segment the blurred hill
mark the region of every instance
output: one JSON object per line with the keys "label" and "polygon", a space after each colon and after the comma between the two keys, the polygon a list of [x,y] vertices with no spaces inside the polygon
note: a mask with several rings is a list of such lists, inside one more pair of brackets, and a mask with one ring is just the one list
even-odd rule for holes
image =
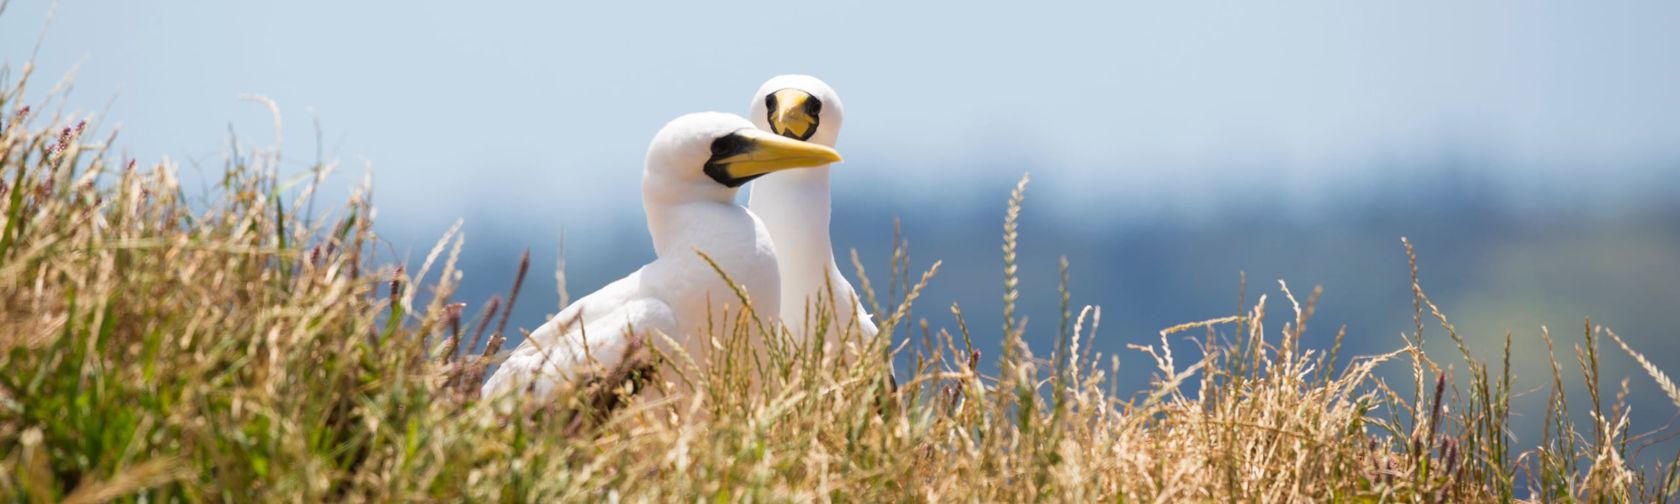
{"label": "blurred hill", "polygon": [[[1101,305],[1103,318],[1095,349],[1120,358],[1122,389],[1145,387],[1153,367],[1147,357],[1124,346],[1156,342],[1158,330],[1179,323],[1228,315],[1237,312],[1241,274],[1247,274],[1246,303],[1268,294],[1270,313],[1289,310],[1276,282],[1282,278],[1302,300],[1317,285],[1325,289],[1305,339],[1309,347],[1328,348],[1339,326],[1347,326],[1343,356],[1382,353],[1402,346],[1400,334],[1414,329],[1408,262],[1399,238],[1406,235],[1418,249],[1423,287],[1451,318],[1478,359],[1498,361],[1506,331],[1514,338],[1512,362],[1519,385],[1536,386],[1550,379],[1540,327],[1551,328],[1562,361],[1570,364],[1586,318],[1614,329],[1665,369],[1680,369],[1680,345],[1671,316],[1680,305],[1680,200],[1643,199],[1592,203],[1568,194],[1528,194],[1539,203],[1514,204],[1479,167],[1415,167],[1372,189],[1336,191],[1311,206],[1279,201],[1264,193],[1230,197],[1210,213],[1191,215],[1172,212],[1132,215],[1074,209],[1055,190],[1030,185],[1021,229],[1022,313],[1029,317],[1028,340],[1042,354],[1052,349],[1058,321],[1057,266],[1060,255],[1069,258],[1073,307]],[[853,190],[837,195],[833,230],[844,272],[856,278],[845,253],[855,247],[880,295],[887,296],[893,222],[899,221],[917,274],[937,259],[945,264],[916,307],[932,328],[956,328],[949,305],[960,304],[989,363],[999,349],[1002,278],[1000,226],[1009,183],[998,181],[914,196]],[[520,251],[531,247],[534,268],[515,312],[514,325],[532,329],[560,308],[553,275],[561,240],[559,226],[530,217],[476,214],[465,217],[468,240],[462,256],[466,277],[458,298],[476,304],[508,288]],[[638,221],[590,228],[610,232],[566,236],[567,282],[573,297],[583,295],[643,264],[653,256],[644,226]],[[1652,408],[1634,408],[1636,425],[1662,425],[1675,416],[1658,391],[1624,355],[1607,347],[1604,365],[1627,377],[1634,400],[1651,399]],[[433,238],[399,215],[383,215],[401,233],[386,236],[418,260]],[[1456,354],[1445,333],[1426,316],[1425,339],[1437,355]],[[1545,398],[1531,395],[1516,398],[1517,411],[1543,412]],[[1057,186],[1056,171],[1035,173],[1035,185]],[[1676,189],[1673,177],[1646,184],[1652,192]],[[1519,435],[1538,435],[1538,426],[1518,421]],[[1178,351],[1195,352],[1187,341]]]}
{"label": "blurred hill", "polygon": [[[1588,211],[1564,202],[1540,211],[1516,210],[1500,202],[1492,183],[1450,170],[1418,170],[1434,176],[1409,178],[1366,192],[1341,192],[1308,216],[1291,216],[1287,204],[1257,201],[1228,204],[1211,216],[1085,214],[1059,205],[1056,194],[1030,186],[1022,227],[1023,307],[1035,321],[1028,335],[1035,344],[1048,345],[1057,317],[1057,260],[1064,254],[1071,264],[1073,303],[1103,306],[1105,335],[1097,340],[1098,350],[1128,357],[1123,343],[1151,340],[1156,330],[1181,322],[1232,314],[1237,306],[1240,273],[1247,273],[1249,301],[1266,292],[1278,299],[1276,281],[1283,278],[1302,296],[1318,284],[1326,289],[1312,331],[1327,342],[1339,324],[1349,326],[1348,348],[1361,353],[1398,347],[1398,334],[1413,327],[1408,267],[1399,238],[1407,235],[1419,249],[1424,287],[1480,349],[1494,353],[1506,330],[1515,331],[1518,341],[1536,341],[1541,324],[1573,334],[1586,316],[1610,326],[1660,359],[1658,365],[1680,369],[1680,356],[1662,361],[1680,347],[1668,319],[1680,300],[1680,202]],[[940,259],[945,265],[918,306],[934,327],[953,326],[947,307],[954,302],[979,319],[970,323],[981,335],[995,340],[1001,285],[1000,223],[1008,185],[960,188],[909,200],[900,197],[876,199],[854,190],[837,195],[833,231],[842,263],[848,248],[855,248],[884,297],[894,221],[899,219],[916,271]],[[507,287],[520,250],[531,247],[535,272],[516,312],[516,323],[532,328],[558,309],[552,274],[563,230],[534,216],[467,215],[465,300],[481,300]],[[572,295],[582,295],[634,269],[653,256],[642,222],[618,222],[609,232],[567,236],[567,279]],[[422,252],[430,238],[399,224],[408,236],[386,234],[394,242]],[[1054,180],[1055,172],[1041,172],[1036,181]],[[403,222],[401,215],[385,215],[387,221]]]}

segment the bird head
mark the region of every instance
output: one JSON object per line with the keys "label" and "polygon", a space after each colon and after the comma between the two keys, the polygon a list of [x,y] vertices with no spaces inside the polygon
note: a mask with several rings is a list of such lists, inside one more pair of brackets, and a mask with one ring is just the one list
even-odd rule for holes
{"label": "bird head", "polygon": [[781,75],[766,81],[752,99],[749,117],[758,128],[790,138],[831,146],[835,145],[843,119],[843,107],[836,92],[820,79],[806,75]]}
{"label": "bird head", "polygon": [[737,115],[717,112],[703,112],[684,115],[666,124],[655,136],[649,147],[644,175],[644,196],[662,195],[668,198],[683,196],[732,201],[738,188],[754,178],[781,170],[828,165],[841,160],[839,154],[830,147],[790,139],[755,128],[751,122]]}

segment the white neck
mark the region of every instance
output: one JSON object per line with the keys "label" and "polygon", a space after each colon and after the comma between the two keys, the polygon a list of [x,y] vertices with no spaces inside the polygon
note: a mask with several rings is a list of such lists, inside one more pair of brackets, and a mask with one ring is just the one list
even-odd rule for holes
{"label": "white neck", "polygon": [[681,222],[677,218],[679,214],[672,205],[645,205],[648,228],[657,257],[664,257],[668,255],[668,248],[672,246],[675,237],[681,229]]}
{"label": "white neck", "polygon": [[[685,244],[693,240],[677,238],[699,233],[704,234],[713,224],[703,220],[696,220],[697,211],[724,210],[741,208],[734,202],[738,189],[724,187],[709,180],[699,181],[670,180],[657,177],[643,177],[643,204],[649,232],[657,255],[663,258],[669,252],[692,254]],[[685,247],[685,250],[667,250],[672,247]]]}
{"label": "white neck", "polygon": [[782,283],[782,306],[785,318],[801,318],[808,301],[828,286],[827,275],[835,274],[835,295],[839,297],[851,295],[843,278],[839,277],[830,237],[831,203],[829,167],[814,168],[775,173],[754,181],[749,197],[749,207],[763,222],[775,246]]}

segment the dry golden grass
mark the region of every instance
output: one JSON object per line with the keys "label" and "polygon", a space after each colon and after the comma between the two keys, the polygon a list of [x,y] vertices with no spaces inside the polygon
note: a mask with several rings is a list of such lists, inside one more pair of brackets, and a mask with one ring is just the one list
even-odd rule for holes
{"label": "dry golden grass", "polygon": [[[1674,465],[1632,468],[1626,404],[1599,400],[1598,330],[1588,326],[1576,360],[1591,389],[1592,426],[1571,423],[1560,365],[1554,357],[1545,439],[1524,445],[1509,432],[1513,384],[1508,349],[1498,365],[1474,359],[1413,274],[1417,326],[1391,354],[1350,358],[1339,355],[1344,328],[1327,351],[1301,345],[1320,291],[1301,300],[1281,281],[1277,293],[1292,307],[1278,324],[1263,296],[1236,315],[1166,328],[1158,341],[1131,345],[1155,360],[1155,383],[1139,392],[1114,390],[1115,357],[1093,352],[1102,310],[1072,307],[1065,286],[1055,338],[1034,338],[1015,312],[1017,227],[1027,180],[1011,196],[1004,231],[1004,336],[996,367],[984,366],[963,311],[952,305],[955,330],[934,330],[910,310],[934,269],[915,279],[907,255],[895,252],[885,307],[866,280],[859,285],[882,319],[883,337],[825,349],[756,331],[714,336],[719,365],[702,373],[680,356],[652,355],[647,367],[601,370],[557,400],[505,418],[476,400],[476,387],[510,331],[508,316],[529,263],[511,265],[515,288],[475,308],[452,298],[462,240],[451,230],[414,271],[376,260],[367,187],[321,217],[307,211],[322,165],[293,187],[276,172],[274,156],[257,151],[234,156],[210,200],[187,202],[169,164],[145,167],[110,157],[110,140],[94,141],[78,120],[30,115],[21,77],[0,91],[0,229],[0,496],[17,501],[390,501],[803,501],[1488,502],[1513,500],[1668,501],[1675,495]],[[1447,366],[1422,351],[1427,319],[1434,319],[1462,350]],[[627,383],[696,383],[692,396],[668,399],[626,398]],[[1414,380],[1396,387],[1375,377],[1380,366],[1411,366]],[[1048,359],[1036,357],[1029,338],[1056,341]],[[892,380],[887,355],[915,363]],[[1641,357],[1639,362],[1674,395],[1666,376]],[[1453,365],[1468,368],[1468,383],[1454,381]],[[751,356],[750,338],[763,338],[765,352]]]}

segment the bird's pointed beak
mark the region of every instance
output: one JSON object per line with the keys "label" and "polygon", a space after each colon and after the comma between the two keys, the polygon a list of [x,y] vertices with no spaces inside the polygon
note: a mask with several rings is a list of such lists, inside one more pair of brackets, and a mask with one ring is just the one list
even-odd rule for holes
{"label": "bird's pointed beak", "polygon": [[747,179],[774,172],[789,169],[821,166],[842,161],[841,156],[834,149],[817,144],[800,141],[757,130],[741,130],[735,134],[742,137],[742,145],[736,152],[724,157],[713,159],[711,163],[722,167],[729,178],[738,180]]}
{"label": "bird's pointed beak", "polygon": [[808,140],[814,135],[819,123],[819,118],[811,114],[810,102],[815,99],[808,93],[795,89],[784,89],[772,93],[774,107],[768,111],[768,120],[771,130],[779,135],[800,140]]}

